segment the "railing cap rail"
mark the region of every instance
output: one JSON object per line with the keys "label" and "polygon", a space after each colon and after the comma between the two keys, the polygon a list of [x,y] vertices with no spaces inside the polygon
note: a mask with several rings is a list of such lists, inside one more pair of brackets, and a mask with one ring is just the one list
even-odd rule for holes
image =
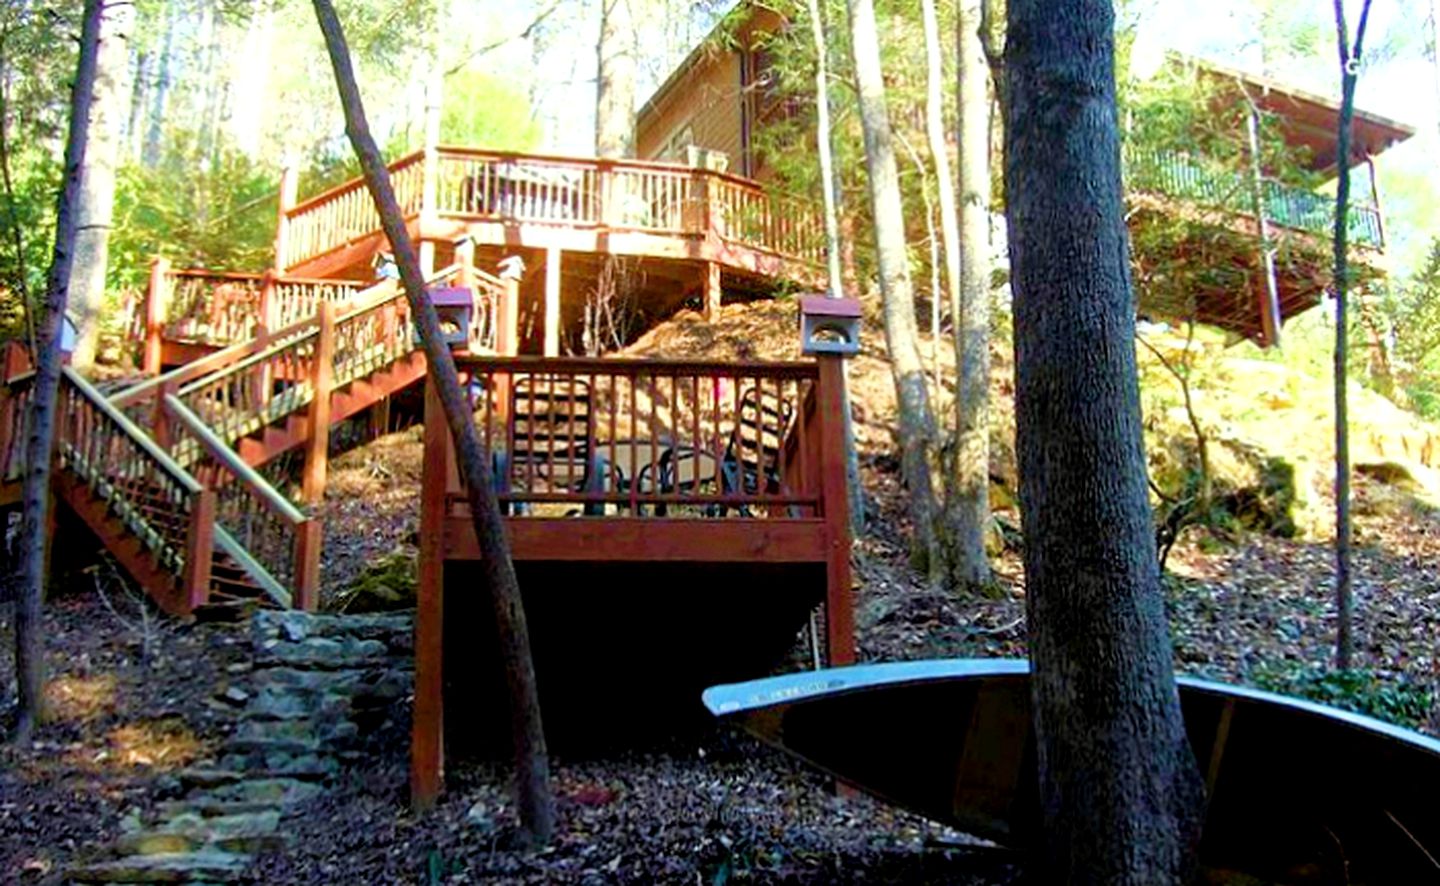
{"label": "railing cap rail", "polygon": [[201,444],[210,454],[256,494],[259,499],[273,512],[293,525],[298,525],[308,519],[306,515],[277,491],[256,471],[242,460],[239,455],[222,441],[199,417],[174,395],[166,395],[164,399],[165,407]]}
{"label": "railing cap rail", "polygon": [[145,453],[189,493],[198,494],[204,490],[203,485],[187,471],[156,443],[138,426],[73,369],[67,366],[62,368],[62,376],[76,388],[86,400],[107,418],[112,421]]}
{"label": "railing cap rail", "polygon": [[763,376],[767,377],[814,378],[818,376],[818,362],[813,360],[777,361],[740,361],[644,358],[640,357],[606,358],[464,355],[455,355],[457,368],[473,367],[492,371],[538,373],[548,372],[605,375],[707,375],[743,377]]}
{"label": "railing cap rail", "polygon": [[[293,218],[316,205],[342,193],[353,190],[357,187],[365,187],[365,182],[362,176],[341,183],[303,200],[285,211],[286,218]],[[387,165],[388,171],[393,174],[401,169],[422,159],[425,153],[423,149],[406,154]]]}

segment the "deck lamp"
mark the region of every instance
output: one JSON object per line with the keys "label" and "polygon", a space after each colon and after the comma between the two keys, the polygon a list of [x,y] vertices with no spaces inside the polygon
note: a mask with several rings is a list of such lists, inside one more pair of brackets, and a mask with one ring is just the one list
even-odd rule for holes
{"label": "deck lamp", "polygon": [[468,287],[437,287],[429,290],[428,295],[440,322],[443,342],[453,350],[463,350],[468,346],[470,329],[475,307],[475,291]]}
{"label": "deck lamp", "polygon": [[861,307],[858,300],[850,298],[834,298],[821,294],[809,294],[800,297],[800,327],[802,350],[805,355],[826,354],[837,354],[841,356],[853,356],[859,352],[861,317]]}

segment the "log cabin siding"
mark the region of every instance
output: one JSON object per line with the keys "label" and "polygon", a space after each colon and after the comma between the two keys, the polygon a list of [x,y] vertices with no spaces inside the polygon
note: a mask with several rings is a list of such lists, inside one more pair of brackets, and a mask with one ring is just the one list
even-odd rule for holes
{"label": "log cabin siding", "polygon": [[637,154],[640,159],[685,162],[684,142],[679,143],[677,154],[667,154],[667,146],[688,125],[691,131],[690,144],[727,153],[730,161],[729,172],[743,175],[742,142],[740,56],[736,51],[709,50],[667,90],[656,107],[641,115],[637,123]]}

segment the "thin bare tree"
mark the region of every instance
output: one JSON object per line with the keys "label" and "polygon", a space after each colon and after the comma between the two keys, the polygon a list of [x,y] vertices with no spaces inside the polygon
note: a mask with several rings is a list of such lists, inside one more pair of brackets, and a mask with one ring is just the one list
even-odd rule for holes
{"label": "thin bare tree", "polygon": [[984,542],[990,519],[989,484],[990,285],[991,270],[990,217],[990,114],[989,71],[981,38],[983,0],[961,0],[958,7],[957,40],[957,148],[960,193],[958,213],[958,279],[951,285],[951,305],[957,373],[954,424],[946,468],[946,526],[949,536],[951,578],[958,587],[976,590],[989,584],[991,575]]}
{"label": "thin bare tree", "polygon": [[21,574],[17,592],[15,626],[15,651],[19,709],[15,738],[19,743],[28,742],[42,715],[44,675],[41,611],[46,574],[45,554],[50,516],[50,478],[61,364],[61,330],[69,292],[77,228],[77,205],[95,91],[98,49],[102,15],[102,0],[85,0],[76,76],[72,84],[70,117],[64,160],[64,178],[57,205],[55,240],[46,286],[45,310],[39,326],[38,348],[26,452],[27,468],[22,489],[22,521],[18,545]]}
{"label": "thin bare tree", "polygon": [[460,384],[454,359],[443,341],[437,313],[427,297],[417,251],[409,235],[381,154],[370,132],[343,30],[330,0],[312,0],[332,63],[346,122],[346,130],[401,271],[401,279],[428,363],[430,378],[438,392],[467,487],[468,498],[491,596],[508,690],[515,770],[514,792],[521,825],[532,844],[547,844],[553,833],[556,813],[549,778],[549,767],[524,608],[494,488],[487,453],[483,451],[470,408]]}
{"label": "thin bare tree", "polygon": [[1351,567],[1350,463],[1348,423],[1348,302],[1350,278],[1348,263],[1348,229],[1350,190],[1350,150],[1355,92],[1359,77],[1363,44],[1371,3],[1363,0],[1352,47],[1343,0],[1333,0],[1341,83],[1341,104],[1338,122],[1336,159],[1338,177],[1333,235],[1334,287],[1336,309],[1334,364],[1335,439],[1335,495],[1336,517],[1335,546],[1336,574],[1335,596],[1337,618],[1336,667],[1343,670],[1351,667],[1353,658],[1353,609]]}
{"label": "thin bare tree", "polygon": [[902,473],[906,485],[911,526],[911,564],[926,573],[931,584],[941,583],[944,560],[939,544],[932,470],[935,424],[923,359],[919,348],[913,289],[908,264],[905,225],[893,136],[889,120],[873,0],[848,0],[855,74],[861,117],[887,342],[897,399]]}

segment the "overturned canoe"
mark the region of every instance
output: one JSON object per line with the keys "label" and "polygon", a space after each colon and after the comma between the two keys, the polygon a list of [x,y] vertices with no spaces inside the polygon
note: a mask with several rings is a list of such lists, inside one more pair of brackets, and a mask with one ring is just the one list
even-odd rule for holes
{"label": "overturned canoe", "polygon": [[[1370,718],[1257,690],[1181,678],[1181,699],[1189,737],[1207,784],[1209,800],[1201,857],[1208,869],[1288,882],[1406,883],[1440,882],[1440,742]],[[711,687],[702,697],[710,711],[861,790],[964,831],[1022,850],[1038,841],[1039,820],[1035,752],[1030,720],[1027,661],[990,659],[920,661],[837,668]]]}

